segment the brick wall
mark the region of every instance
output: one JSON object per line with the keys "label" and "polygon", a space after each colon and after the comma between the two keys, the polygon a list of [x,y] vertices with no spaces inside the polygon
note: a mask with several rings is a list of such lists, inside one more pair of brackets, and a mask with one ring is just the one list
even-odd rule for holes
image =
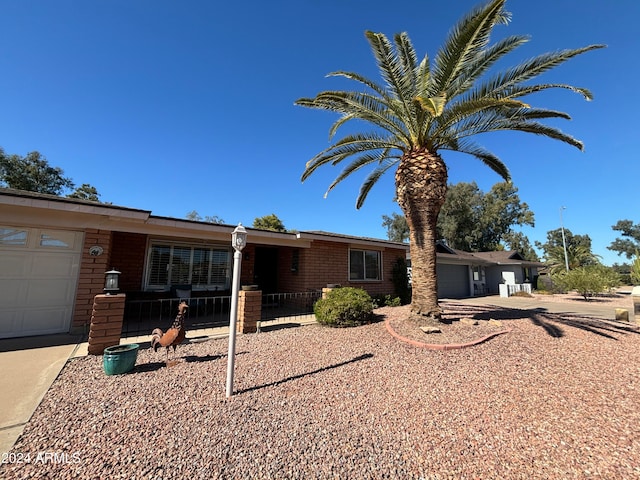
{"label": "brick wall", "polygon": [[[303,270],[301,248],[281,247],[279,250],[278,267],[278,291],[282,293],[297,292],[303,292],[307,290],[305,283],[304,275],[301,273]],[[297,255],[297,271],[292,271],[294,255]]]}
{"label": "brick wall", "polygon": [[111,263],[114,268],[122,272],[119,283],[121,291],[125,292],[142,290],[147,239],[147,235],[143,234],[117,232],[113,232],[113,235]]}
{"label": "brick wall", "polygon": [[[88,332],[95,296],[104,293],[105,272],[111,269],[110,258],[112,247],[110,231],[91,229],[86,229],[82,254],[71,332]],[[89,249],[96,244],[104,249],[102,255],[96,256],[90,256]]]}
{"label": "brick wall", "polygon": [[[406,253],[404,249],[388,248],[382,248],[382,281],[362,281],[352,282],[348,280],[349,245],[345,243],[337,243],[326,241],[314,241],[310,249],[300,249],[300,262],[298,276],[304,280],[300,283],[301,288],[295,291],[318,290],[330,284],[339,284],[343,286],[350,286],[363,289],[372,295],[385,294],[394,294],[394,289],[392,278],[393,264],[400,258],[405,258]],[[367,249],[376,250],[376,247],[366,247]]]}

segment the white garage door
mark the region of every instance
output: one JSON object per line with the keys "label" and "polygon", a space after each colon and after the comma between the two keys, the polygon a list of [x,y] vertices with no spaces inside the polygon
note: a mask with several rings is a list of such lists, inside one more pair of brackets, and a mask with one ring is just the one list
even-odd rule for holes
{"label": "white garage door", "polygon": [[74,306],[83,239],[83,233],[75,231],[13,227],[0,225],[0,338],[67,332],[70,327]]}

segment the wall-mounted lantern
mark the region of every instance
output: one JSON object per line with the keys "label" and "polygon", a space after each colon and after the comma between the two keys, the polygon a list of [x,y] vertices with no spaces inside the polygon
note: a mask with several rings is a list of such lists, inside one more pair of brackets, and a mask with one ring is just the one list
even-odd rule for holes
{"label": "wall-mounted lantern", "polygon": [[117,294],[119,290],[119,278],[120,272],[112,268],[112,270],[105,272],[105,286],[104,290],[107,295]]}

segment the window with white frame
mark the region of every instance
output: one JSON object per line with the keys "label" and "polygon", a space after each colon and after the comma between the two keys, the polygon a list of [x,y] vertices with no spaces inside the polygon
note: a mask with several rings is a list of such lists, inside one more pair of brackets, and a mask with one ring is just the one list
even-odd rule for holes
{"label": "window with white frame", "polygon": [[145,289],[166,289],[173,285],[191,284],[194,289],[225,289],[229,287],[230,258],[230,249],[222,247],[182,244],[158,241],[152,241],[149,249],[146,274]]}
{"label": "window with white frame", "polygon": [[366,250],[350,249],[349,254],[349,280],[355,281],[381,280],[381,252],[373,250]]}
{"label": "window with white frame", "polygon": [[0,245],[13,246],[26,246],[27,244],[28,234],[26,229],[15,228],[11,227],[4,227],[0,226]]}

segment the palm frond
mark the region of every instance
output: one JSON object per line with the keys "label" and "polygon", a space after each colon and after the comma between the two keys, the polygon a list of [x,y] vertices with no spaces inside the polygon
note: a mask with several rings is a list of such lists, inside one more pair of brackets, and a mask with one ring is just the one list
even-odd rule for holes
{"label": "palm frond", "polygon": [[339,71],[328,73],[326,77],[343,77],[355,81],[364,85],[368,87],[380,95],[381,97],[385,98],[389,97],[385,89],[376,83],[369,79],[363,76],[353,72]]}
{"label": "palm frond", "polygon": [[356,120],[359,118],[354,114],[350,114],[348,115],[344,115],[338,118],[330,128],[329,131],[329,140],[332,140],[335,135],[340,127],[344,124],[351,120]]}
{"label": "palm frond", "polygon": [[367,31],[366,36],[369,41],[381,75],[388,86],[392,96],[400,102],[395,106],[400,108],[397,113],[399,117],[405,119],[405,123],[409,131],[413,133],[415,138],[416,129],[415,118],[413,114],[412,102],[413,94],[411,78],[407,78],[403,73],[403,67],[397,55],[395,55],[391,44],[384,34]]}
{"label": "palm frond", "polygon": [[360,189],[356,202],[356,208],[360,209],[364,203],[370,191],[380,178],[390,169],[396,166],[400,162],[400,157],[387,155],[386,157],[376,169],[367,176]]}
{"label": "palm frond", "polygon": [[556,128],[552,127],[536,122],[532,122],[527,119],[513,118],[509,117],[505,118],[505,113],[495,110],[474,115],[456,124],[440,135],[445,138],[450,137],[461,139],[477,135],[481,133],[485,133],[510,130],[536,134],[562,141],[583,150],[583,143],[580,141]]}
{"label": "palm frond", "polygon": [[[452,135],[443,133],[448,131],[451,132],[456,124],[461,124],[466,120],[478,129],[477,133],[482,133],[477,125],[479,121],[476,117],[486,114],[490,120],[494,119],[498,120],[502,118],[499,111],[513,111],[513,109],[525,109],[529,106],[520,101],[516,100],[484,97],[476,100],[463,100],[450,105],[438,120],[430,134],[436,145],[440,136],[448,137]],[[467,128],[463,125],[460,129],[464,131]],[[487,113],[492,110],[491,114]]]}
{"label": "palm frond", "polygon": [[488,47],[477,55],[476,59],[468,64],[467,68],[452,82],[449,94],[453,97],[463,94],[470,89],[483,74],[500,59],[528,41],[530,37],[521,35],[514,35],[501,40],[495,44]]}
{"label": "palm frond", "polygon": [[367,121],[402,138],[410,145],[411,139],[410,135],[406,130],[404,125],[393,112],[393,102],[386,102],[381,98],[365,93],[337,91],[327,91],[319,93],[314,99],[300,99],[294,102],[298,105],[341,113],[349,117],[342,122],[342,124],[351,119],[357,119]]}
{"label": "palm frond", "polygon": [[526,61],[500,74],[486,82],[477,92],[478,97],[493,96],[514,96],[510,93],[510,89],[520,87],[520,84],[538,76],[543,73],[583,53],[596,49],[604,48],[604,45],[591,45],[582,48],[558,51],[543,54]]}
{"label": "palm frond", "polygon": [[517,98],[521,97],[542,91],[552,89],[566,89],[582,95],[586,101],[590,101],[593,99],[593,95],[588,89],[565,84],[539,84],[537,85],[521,85],[513,87],[510,87],[501,92],[500,95],[505,98]]}
{"label": "palm frond", "polygon": [[584,143],[556,128],[552,127],[536,122],[520,121],[516,122],[510,121],[505,121],[504,128],[501,130],[512,130],[525,132],[548,137],[552,139],[558,140],[573,146],[582,151],[584,150]]}
{"label": "palm frond", "polygon": [[333,188],[353,173],[366,166],[372,163],[378,163],[386,158],[390,150],[391,149],[384,149],[373,152],[368,152],[362,155],[348,164],[330,185],[324,195],[326,197]]}
{"label": "palm frond", "polygon": [[546,119],[551,118],[560,118],[568,120],[572,119],[567,113],[559,111],[553,110],[534,108],[521,108],[519,109],[515,109],[505,110],[503,113],[506,118],[513,120],[517,119],[522,120]]}
{"label": "palm frond", "polygon": [[505,23],[509,20],[510,16],[504,9],[505,0],[494,0],[489,3],[472,11],[455,25],[442,47],[438,52],[435,59],[433,79],[432,95],[439,92],[446,92],[451,97],[451,86],[454,81],[477,57],[488,44],[491,31],[497,23]]}
{"label": "palm frond", "polygon": [[511,181],[511,177],[508,169],[504,163],[495,155],[474,142],[467,140],[456,141],[455,148],[451,148],[447,146],[442,147],[443,150],[450,150],[471,155],[475,157],[499,175],[506,181]]}
{"label": "palm frond", "polygon": [[416,52],[406,32],[402,32],[394,36],[394,41],[396,46],[396,50],[398,58],[402,67],[402,75],[403,83],[407,83],[405,88],[409,88],[412,93],[415,92],[416,86],[416,69],[418,64]]}
{"label": "palm frond", "polygon": [[319,153],[306,163],[305,169],[301,177],[301,181],[305,181],[312,173],[320,167],[327,164],[336,165],[348,157],[368,151],[372,151],[384,149],[398,149],[399,145],[393,143],[393,136],[383,137],[375,133],[369,134],[358,134],[345,137],[331,146]]}

